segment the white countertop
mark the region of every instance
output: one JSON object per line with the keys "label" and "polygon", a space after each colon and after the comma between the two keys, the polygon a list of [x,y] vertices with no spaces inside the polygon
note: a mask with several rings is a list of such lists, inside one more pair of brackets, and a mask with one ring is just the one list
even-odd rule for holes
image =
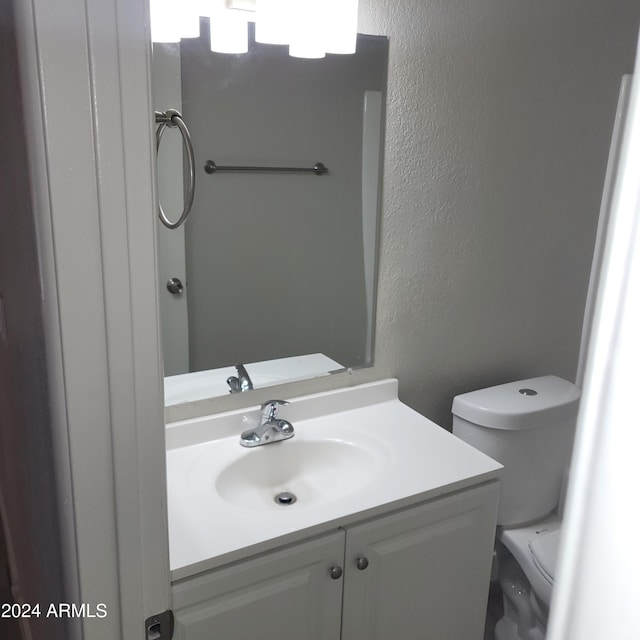
{"label": "white countertop", "polygon": [[341,497],[309,505],[302,501],[290,506],[265,509],[237,506],[218,494],[216,480],[222,470],[245,456],[255,455],[256,449],[247,449],[239,445],[239,434],[256,420],[257,409],[236,411],[174,423],[167,425],[167,458],[170,565],[173,579],[177,580],[239,558],[250,552],[259,552],[300,538],[336,528],[396,508],[406,506],[498,478],[501,473],[501,465],[403,404],[397,399],[397,380],[387,380],[290,400],[291,404],[282,409],[281,415],[293,423],[296,434],[293,439],[260,447],[285,447],[289,444],[320,438],[348,443],[365,442],[380,453],[381,472],[368,484]]}

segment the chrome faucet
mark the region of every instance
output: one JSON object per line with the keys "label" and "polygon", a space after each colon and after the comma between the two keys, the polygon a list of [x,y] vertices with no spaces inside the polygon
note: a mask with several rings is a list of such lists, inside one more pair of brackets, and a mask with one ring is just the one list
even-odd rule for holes
{"label": "chrome faucet", "polygon": [[226,381],[230,388],[230,393],[237,393],[247,391],[253,389],[253,384],[249,375],[244,365],[240,364],[235,365],[237,376],[230,376]]}
{"label": "chrome faucet", "polygon": [[278,406],[287,405],[288,402],[280,400],[269,400],[261,406],[261,418],[260,423],[257,427],[242,432],[240,439],[240,444],[245,447],[254,447],[272,443],[291,438],[294,436],[294,429],[290,422],[277,417]]}

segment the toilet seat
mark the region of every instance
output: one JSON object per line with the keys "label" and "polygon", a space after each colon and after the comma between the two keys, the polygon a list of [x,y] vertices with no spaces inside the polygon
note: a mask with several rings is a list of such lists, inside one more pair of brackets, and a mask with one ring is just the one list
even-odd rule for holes
{"label": "toilet seat", "polygon": [[512,554],[520,566],[540,602],[548,608],[550,603],[555,572],[561,523],[560,518],[555,515],[523,527],[502,530],[499,535],[499,539]]}
{"label": "toilet seat", "polygon": [[555,574],[560,534],[561,529],[556,529],[539,535],[529,541],[529,546],[534,564],[544,577],[553,586]]}

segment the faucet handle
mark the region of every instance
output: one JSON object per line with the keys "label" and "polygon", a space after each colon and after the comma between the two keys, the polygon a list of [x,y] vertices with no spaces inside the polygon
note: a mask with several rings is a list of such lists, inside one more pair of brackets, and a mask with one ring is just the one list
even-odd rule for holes
{"label": "faucet handle", "polygon": [[262,419],[263,423],[274,421],[277,417],[278,406],[287,405],[290,403],[288,401],[280,400],[269,400],[261,405]]}

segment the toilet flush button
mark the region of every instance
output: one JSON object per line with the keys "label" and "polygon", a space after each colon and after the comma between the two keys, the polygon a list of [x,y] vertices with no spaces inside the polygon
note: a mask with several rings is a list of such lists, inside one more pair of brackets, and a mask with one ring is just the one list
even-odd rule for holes
{"label": "toilet flush button", "polygon": [[527,388],[519,389],[519,393],[522,395],[529,396],[533,396],[538,395],[536,390],[531,389]]}

